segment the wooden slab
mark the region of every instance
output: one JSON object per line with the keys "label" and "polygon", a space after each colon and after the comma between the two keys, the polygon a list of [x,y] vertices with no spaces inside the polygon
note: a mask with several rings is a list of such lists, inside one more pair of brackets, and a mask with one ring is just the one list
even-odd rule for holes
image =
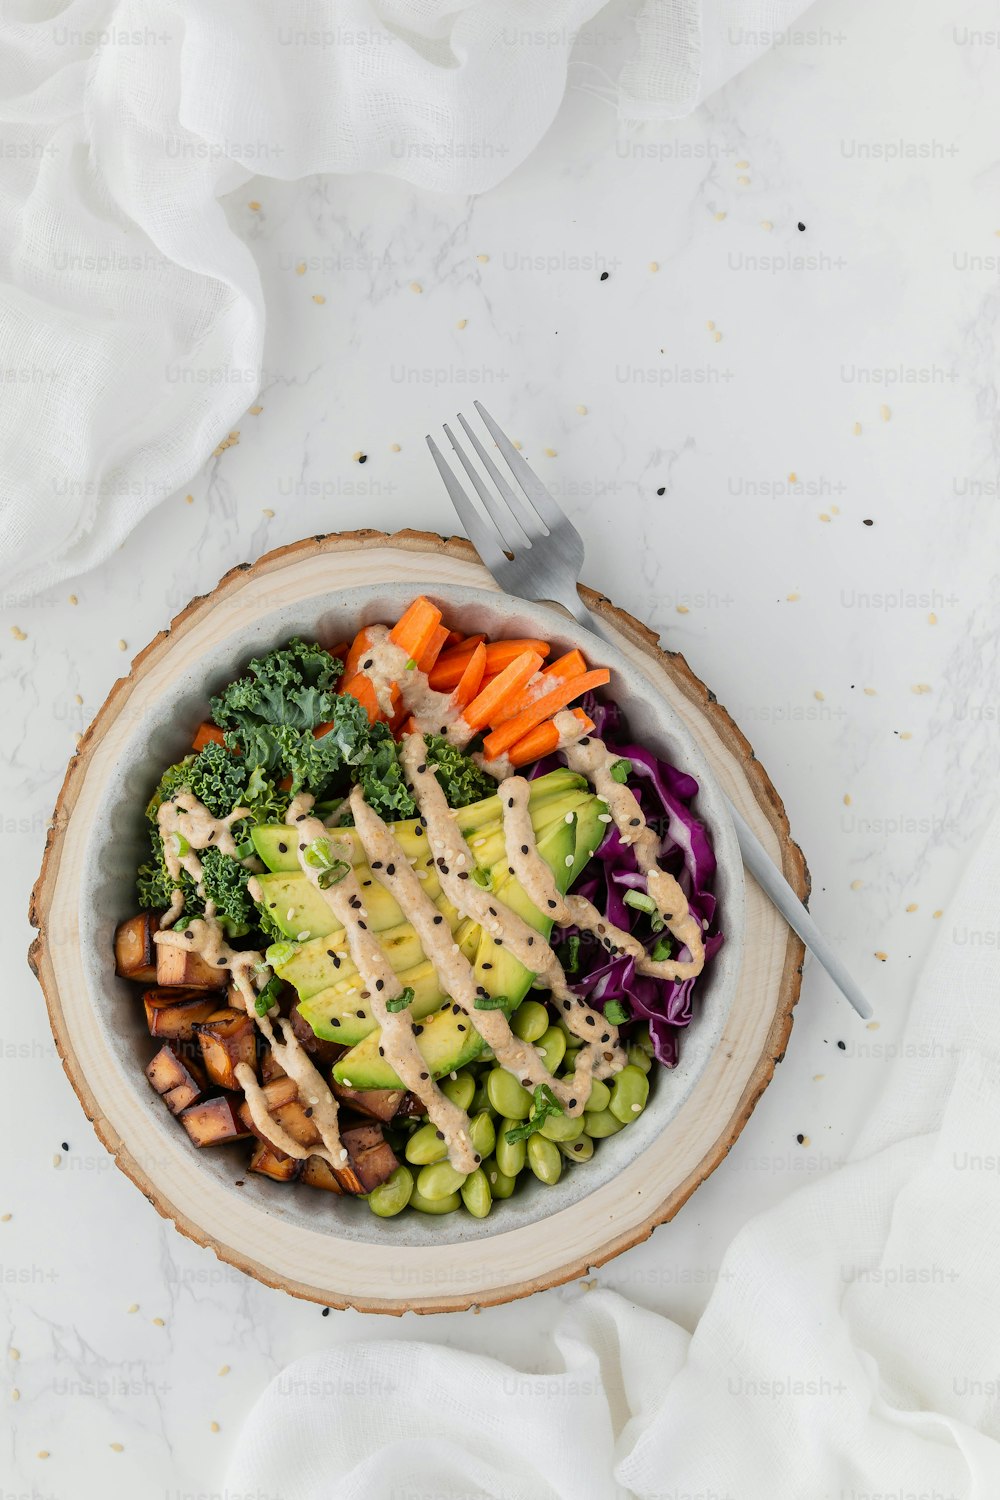
{"label": "wooden slab", "polygon": [[[289,1223],[245,1197],[224,1203],[184,1136],[167,1150],[145,1107],[143,1079],[128,1089],[94,1021],[93,1004],[81,972],[77,918],[86,836],[99,812],[102,786],[123,745],[129,719],[180,671],[193,670],[209,645],[254,620],[267,605],[309,597],[330,588],[412,582],[415,591],[448,584],[495,589],[468,541],[425,532],[359,532],[312,537],[230,571],[211,594],[195,600],[135,658],[129,676],[116,683],[72,759],[58,799],[29,916],[38,931],[29,958],[42,986],[58,1051],[87,1116],[123,1171],[181,1232],[264,1283],[327,1305],[387,1313],[439,1311],[502,1303],[572,1279],[638,1243],[673,1215],[729,1151],[783,1055],[799,990],[803,948],[748,877],[745,958],[725,1035],[685,1103],[655,1143],[613,1181],[560,1213],[560,1236],[547,1233],[544,1221],[481,1240],[426,1249],[359,1245]],[[671,703],[707,754],[718,780],[801,897],[808,894],[808,875],[779,797],[745,737],[678,653],[664,652],[641,622],[586,588],[585,601],[615,631],[619,646]]]}

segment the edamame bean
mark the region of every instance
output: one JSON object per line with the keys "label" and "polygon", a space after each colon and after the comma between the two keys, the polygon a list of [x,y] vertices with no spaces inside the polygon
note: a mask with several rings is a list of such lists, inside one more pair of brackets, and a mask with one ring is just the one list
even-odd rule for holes
{"label": "edamame bean", "polygon": [[521,1122],[513,1118],[503,1118],[497,1130],[495,1157],[499,1171],[514,1179],[525,1165],[526,1153],[525,1143],[523,1139],[512,1142],[507,1141],[506,1132],[515,1128]]}
{"label": "edamame bean", "polygon": [[565,1114],[559,1115],[549,1115],[540,1127],[540,1133],[546,1138],[555,1142],[569,1142],[575,1140],[583,1133],[584,1123],[582,1115],[574,1117]]}
{"label": "edamame bean", "polygon": [[558,1182],[562,1171],[562,1158],[557,1145],[540,1134],[536,1133],[527,1140],[527,1161],[531,1170],[538,1179],[549,1186]]}
{"label": "edamame bean", "polygon": [[584,1116],[584,1129],[591,1138],[596,1140],[606,1138],[615,1134],[624,1128],[624,1123],[613,1114],[609,1109],[594,1113],[586,1112]]}
{"label": "edamame bean", "polygon": [[513,1014],[510,1021],[511,1029],[518,1038],[530,1043],[538,1041],[549,1028],[549,1015],[545,1006],[539,1002],[525,999]]}
{"label": "edamame bean", "polygon": [[473,1116],[485,1110],[491,1109],[486,1088],[486,1079],[484,1075],[477,1083],[468,1111]]}
{"label": "edamame bean", "polygon": [[463,1173],[451,1166],[450,1162],[442,1161],[423,1167],[416,1178],[416,1192],[424,1199],[434,1201],[445,1198],[459,1191],[468,1174]]}
{"label": "edamame bean", "polygon": [[490,1072],[487,1081],[487,1093],[491,1106],[502,1116],[516,1121],[528,1118],[532,1104],[532,1095],[520,1085],[517,1079],[500,1066]]}
{"label": "edamame bean", "polygon": [[596,1078],[592,1080],[590,1093],[587,1098],[585,1108],[588,1113],[599,1113],[609,1108],[611,1097],[611,1091],[603,1081]]}
{"label": "edamame bean", "polygon": [[553,1026],[548,1028],[535,1045],[542,1057],[545,1066],[551,1074],[555,1074],[563,1061],[566,1051],[566,1038],[558,1027]]}
{"label": "edamame bean", "polygon": [[582,1134],[577,1140],[569,1142],[559,1142],[559,1149],[564,1157],[570,1161],[587,1162],[594,1156],[594,1142],[589,1136]]}
{"label": "edamame bean", "polygon": [[627,1050],[628,1064],[639,1068],[644,1074],[648,1074],[652,1067],[652,1059],[648,1053],[636,1044],[631,1044]]}
{"label": "edamame bean", "polygon": [[429,1123],[418,1128],[406,1143],[404,1153],[407,1161],[418,1166],[422,1166],[443,1160],[448,1154],[446,1144],[433,1124]]}
{"label": "edamame bean", "polygon": [[629,1065],[620,1071],[613,1080],[611,1093],[610,1112],[624,1124],[630,1123],[645,1107],[648,1098],[649,1088],[648,1079],[640,1069]]}
{"label": "edamame bean", "polygon": [[470,1073],[461,1070],[455,1078],[448,1077],[441,1080],[439,1086],[442,1093],[462,1110],[467,1112],[472,1102],[476,1087],[475,1081]]}
{"label": "edamame bean", "polygon": [[644,1022],[633,1032],[631,1040],[651,1057],[655,1055],[648,1022]]}
{"label": "edamame bean", "polygon": [[515,1177],[502,1172],[493,1158],[485,1162],[482,1169],[486,1175],[493,1199],[507,1199],[513,1194],[516,1183]]}
{"label": "edamame bean", "polygon": [[443,1215],[457,1210],[461,1204],[461,1198],[459,1193],[455,1192],[446,1197],[432,1200],[424,1198],[415,1188],[410,1199],[409,1206],[419,1212],[432,1215]]}
{"label": "edamame bean", "polygon": [[480,1167],[465,1179],[460,1190],[462,1200],[468,1212],[477,1218],[484,1218],[489,1214],[492,1204],[492,1196],[486,1175]]}
{"label": "edamame bean", "polygon": [[387,1180],[372,1190],[368,1197],[369,1208],[377,1217],[388,1218],[400,1213],[410,1201],[414,1186],[413,1175],[406,1166],[401,1164],[393,1172]]}
{"label": "edamame bean", "polygon": [[469,1131],[469,1138],[474,1150],[484,1160],[493,1153],[496,1142],[496,1132],[491,1113],[487,1110],[483,1110],[471,1120]]}
{"label": "edamame bean", "polygon": [[[577,1044],[568,1047],[563,1059],[562,1071],[564,1076],[571,1077],[575,1071],[576,1063],[580,1048]],[[575,1037],[574,1042],[579,1041]]]}

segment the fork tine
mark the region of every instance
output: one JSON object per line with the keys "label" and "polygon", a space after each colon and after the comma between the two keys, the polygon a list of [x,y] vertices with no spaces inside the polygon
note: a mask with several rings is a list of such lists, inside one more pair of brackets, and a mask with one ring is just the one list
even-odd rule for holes
{"label": "fork tine", "polygon": [[474,404],[509,467],[530,501],[550,532],[567,522],[565,514],[556,504],[545,487],[480,402],[476,400]]}
{"label": "fork tine", "polygon": [[[515,518],[495,497],[458,442],[449,426],[444,424],[443,430],[460,462],[489,514],[506,547],[512,551],[517,551],[517,546],[525,542],[530,546],[530,540],[526,535],[522,538],[520,534],[523,528],[518,527]],[[516,541],[510,541],[510,534],[513,529]]]}
{"label": "fork tine", "polygon": [[[475,449],[477,454],[518,523],[529,544],[544,541],[547,534],[534,513],[528,509],[498,469],[463,414],[459,413],[458,418]],[[478,489],[495,520],[499,522],[493,509],[488,491],[484,491],[475,480]],[[467,472],[473,473],[466,464]]]}
{"label": "fork tine", "polygon": [[507,563],[507,559],[498,542],[497,534],[481,518],[431,436],[427,435],[426,442],[457,513],[482,561],[492,574]]}

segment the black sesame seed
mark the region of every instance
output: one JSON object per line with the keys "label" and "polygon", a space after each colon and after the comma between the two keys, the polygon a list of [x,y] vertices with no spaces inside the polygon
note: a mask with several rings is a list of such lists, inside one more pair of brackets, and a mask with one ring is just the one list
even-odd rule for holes
{"label": "black sesame seed", "polygon": [[268,902],[269,909],[275,909],[277,904],[276,902]]}
{"label": "black sesame seed", "polygon": [[435,925],[440,925],[443,921],[443,916],[439,914],[434,916],[433,921]]}
{"label": "black sesame seed", "polygon": [[582,746],[587,746],[590,742],[589,736],[585,736],[580,739],[578,743]]}
{"label": "black sesame seed", "polygon": [[467,880],[470,878],[468,872],[461,871],[457,873],[460,880]]}
{"label": "black sesame seed", "polygon": [[521,853],[525,855],[529,853],[529,846],[526,844],[521,844]]}
{"label": "black sesame seed", "polygon": [[388,876],[394,875],[395,871],[395,864],[390,862],[386,867],[386,872]]}
{"label": "black sesame seed", "polygon": [[359,929],[363,930],[367,930],[367,924],[362,920],[358,920],[357,925]]}
{"label": "black sesame seed", "polygon": [[557,902],[550,898],[547,902],[548,907],[551,909],[557,909]]}
{"label": "black sesame seed", "polygon": [[298,846],[300,852],[305,850],[307,846],[305,842],[300,842]]}
{"label": "black sesame seed", "polygon": [[502,946],[502,939],[498,937],[494,937],[493,941],[495,946]]}
{"label": "black sesame seed", "polygon": [[366,1013],[363,1009],[359,1009],[356,1014],[358,1019],[366,1019]]}
{"label": "black sesame seed", "polygon": [[372,861],[372,869],[376,870],[382,868],[382,861]]}
{"label": "black sesame seed", "polygon": [[805,224],[800,221],[797,224],[797,228],[800,232],[804,232],[806,228]]}
{"label": "black sesame seed", "polygon": [[335,1017],[331,1017],[331,1024],[336,1027],[341,1027],[341,1021]]}
{"label": "black sesame seed", "polygon": [[663,496],[665,493],[665,487],[659,487],[656,492],[658,496]]}
{"label": "black sesame seed", "polygon": [[384,988],[384,981],[380,979],[376,980],[375,987],[378,992],[381,992]]}
{"label": "black sesame seed", "polygon": [[436,1137],[441,1140],[445,1140],[444,1132],[438,1129],[435,1132]]}
{"label": "black sesame seed", "polygon": [[217,965],[222,967],[226,967],[226,960],[224,957],[220,957],[217,961]]}
{"label": "black sesame seed", "polygon": [[363,669],[366,670],[370,669],[373,665],[373,659],[369,657],[363,664]]}
{"label": "black sesame seed", "polygon": [[465,1032],[467,1028],[464,1024],[458,1022],[456,1029],[460,1032]]}
{"label": "black sesame seed", "polygon": [[561,1003],[563,1004],[563,1008],[567,1011],[571,1009],[572,1003],[570,1000],[565,1000]]}
{"label": "black sesame seed", "polygon": [[804,1144],[805,1137],[802,1133],[798,1133],[796,1136],[797,1143],[801,1145]]}
{"label": "black sesame seed", "polygon": [[872,519],[864,519],[862,523],[866,526],[873,526],[874,523]]}
{"label": "black sesame seed", "polygon": [[418,1024],[413,1026],[413,1035],[416,1036],[421,1035],[424,1029],[422,1025]]}
{"label": "black sesame seed", "polygon": [[314,1107],[310,1106],[305,1109],[304,1113],[307,1118],[311,1118],[313,1114],[313,1108]]}
{"label": "black sesame seed", "polygon": [[427,766],[426,763],[421,763],[417,768],[417,773],[421,775],[425,774],[427,770]]}
{"label": "black sesame seed", "polygon": [[600,280],[603,282],[609,279],[609,271],[603,271],[600,275]]}
{"label": "black sesame seed", "polygon": [[838,1040],[837,1045],[838,1049],[846,1051],[846,1043],[842,1040]]}
{"label": "black sesame seed", "polygon": [[423,1080],[427,1080],[429,1077],[429,1073],[425,1071],[420,1073],[420,1078]]}
{"label": "black sesame seed", "polygon": [[629,820],[629,825],[635,827],[640,825],[641,819],[639,818],[633,818]]}
{"label": "black sesame seed", "polygon": [[576,1098],[570,1098],[568,1102],[570,1108],[574,1108],[576,1106],[577,1102]]}
{"label": "black sesame seed", "polygon": [[[327,1307],[323,1307],[321,1315],[325,1317],[329,1316],[330,1309]],[[359,461],[364,461],[363,459]]]}
{"label": "black sesame seed", "polygon": [[482,963],[481,967],[485,970],[490,970],[493,968],[493,964],[487,961]]}
{"label": "black sesame seed", "polygon": [[587,1015],[585,1018],[587,1024],[591,1026],[595,1025],[595,1019],[593,1015]]}
{"label": "black sesame seed", "polygon": [[610,1033],[604,1033],[600,1039],[602,1043],[606,1043],[610,1041]]}
{"label": "black sesame seed", "polygon": [[288,848],[287,844],[283,842],[279,842],[278,846],[277,846],[280,853],[287,853]]}
{"label": "black sesame seed", "polygon": [[378,1048],[378,1053],[380,1057],[384,1057],[385,1053],[384,1048],[380,1045]]}

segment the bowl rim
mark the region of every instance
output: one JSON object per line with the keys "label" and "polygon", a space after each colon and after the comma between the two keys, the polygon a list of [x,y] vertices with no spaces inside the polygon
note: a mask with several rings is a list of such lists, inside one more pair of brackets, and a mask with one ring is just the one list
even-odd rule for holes
{"label": "bowl rim", "polygon": [[[443,551],[475,564],[478,556],[463,538],[443,541],[432,533],[365,531],[304,539],[229,570],[211,592],[195,599],[135,657],[129,675],[114,684],[70,762],[57,802],[40,873],[31,897],[30,920],[39,933],[31,945],[30,962],[42,986],[56,1043],[64,1068],[102,1142],[162,1214],[171,1218],[181,1231],[259,1279],[326,1304],[396,1312],[415,1305],[412,1296],[397,1307],[334,1295],[327,1289],[305,1288],[268,1276],[261,1265],[231,1251],[197,1223],[180,1222],[183,1215],[160,1203],[156,1183],[150,1181],[99,1109],[64,1032],[64,1019],[47,946],[46,915],[48,898],[58,879],[62,846],[91,755],[105,724],[112,723],[148,665],[168,653],[171,636],[206,609],[229,587],[319,550],[398,547],[406,551]],[[777,836],[786,875],[805,897],[809,878],[801,852],[791,839],[783,807],[769,778],[736,726],[678,653],[663,651],[653,633],[603,597],[584,588],[586,602],[632,644],[670,668],[669,675],[740,757],[752,794]],[[801,944],[789,934],[772,1032],[741,1105],[696,1175],[655,1209],[643,1224],[597,1250],[582,1267],[597,1264],[646,1237],[656,1225],[671,1216],[715,1166],[735,1140],[783,1052],[801,979]],[[646,682],[668,724],[673,721],[681,741],[679,759],[683,767],[688,742],[694,743],[699,781],[706,777],[714,786],[718,805],[722,800],[705,752],[655,682]],[[579,1269],[565,1267],[527,1286],[502,1289],[493,1297],[468,1294],[451,1300],[426,1299],[434,1308],[504,1301],[571,1278]],[[450,590],[489,594],[489,577],[471,583],[428,579],[425,590],[447,596]],[[396,578],[363,586],[363,592],[373,595],[400,585]],[[721,851],[717,826],[712,828],[721,867],[732,855]],[[514,600],[513,605],[537,612],[534,602]],[[566,617],[568,634],[584,628]],[[498,1240],[505,1231],[500,1228],[481,1243]],[[594,1194],[589,1190],[578,1196],[584,1201]],[[725,814],[727,833],[732,836],[732,826]],[[552,613],[555,629],[562,617]]]}

